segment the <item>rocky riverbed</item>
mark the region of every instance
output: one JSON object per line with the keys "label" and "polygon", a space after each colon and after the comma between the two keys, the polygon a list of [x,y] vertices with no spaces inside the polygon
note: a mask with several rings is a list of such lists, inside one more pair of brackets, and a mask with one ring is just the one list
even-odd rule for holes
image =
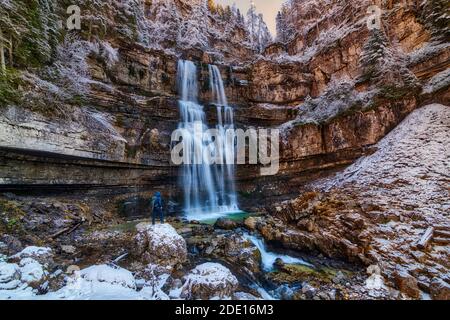
{"label": "rocky riverbed", "polygon": [[[361,265],[352,265],[326,258],[320,255],[305,255],[268,246],[261,251],[249,238],[250,225],[253,218],[237,221],[223,219],[214,225],[171,218],[167,224],[152,226],[146,221],[114,223],[105,228],[88,230],[70,245],[64,245],[53,242],[47,247],[30,246],[12,255],[2,255],[0,265],[0,298],[6,299],[200,299],[323,299],[398,298],[399,293],[384,286],[382,278],[376,268],[369,269],[369,275]],[[262,263],[269,251],[275,257],[279,256],[269,268]],[[11,252],[3,242],[0,251],[6,253]],[[291,264],[294,259],[303,263]]]}

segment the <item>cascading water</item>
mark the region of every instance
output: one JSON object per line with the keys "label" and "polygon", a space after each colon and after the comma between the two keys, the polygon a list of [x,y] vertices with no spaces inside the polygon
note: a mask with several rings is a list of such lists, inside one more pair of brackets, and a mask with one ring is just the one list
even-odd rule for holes
{"label": "cascading water", "polygon": [[245,238],[250,241],[257,247],[260,252],[261,256],[263,270],[267,272],[271,271],[273,269],[275,261],[280,258],[284,263],[289,264],[298,264],[313,267],[312,265],[301,259],[289,256],[268,251],[262,239],[252,235],[244,234]]}
{"label": "cascading water", "polygon": [[[217,109],[217,115],[218,123],[216,127],[218,135],[214,138],[208,134],[204,109],[198,102],[197,68],[193,62],[180,60],[178,64],[178,83],[181,99],[179,103],[181,118],[179,129],[182,133],[183,141],[183,153],[187,160],[183,165],[183,170],[180,183],[184,191],[184,210],[190,219],[202,220],[239,211],[237,201],[234,184],[234,143],[227,143],[226,131],[234,128],[233,117],[233,109],[227,104],[222,78],[217,66],[209,66],[210,76],[210,85]],[[223,159],[219,164],[211,164],[208,160],[211,155],[216,159]],[[214,143],[216,139],[219,143]]]}

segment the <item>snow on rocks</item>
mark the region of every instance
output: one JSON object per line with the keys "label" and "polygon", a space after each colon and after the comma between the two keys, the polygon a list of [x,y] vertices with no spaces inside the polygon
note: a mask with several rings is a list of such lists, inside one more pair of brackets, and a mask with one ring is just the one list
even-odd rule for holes
{"label": "snow on rocks", "polygon": [[59,290],[40,297],[42,299],[59,300],[57,299],[80,300],[132,300],[143,299],[139,293],[135,290],[136,286],[136,282],[132,273],[126,269],[104,265],[95,265],[79,271],[75,271],[73,276],[68,278],[67,285]]}
{"label": "snow on rocks", "polygon": [[43,247],[29,246],[24,249],[20,252],[12,256],[11,259],[16,260],[20,260],[26,258],[31,258],[43,264],[48,263],[49,259],[53,256],[52,250],[49,248]]}
{"label": "snow on rocks", "polygon": [[382,275],[381,274],[381,270],[379,266],[377,265],[372,265],[367,268],[367,272],[370,276],[366,279],[365,284],[366,289],[370,291],[376,291],[380,290],[387,289],[387,288],[384,283],[384,279]]}
{"label": "snow on rocks", "polygon": [[200,299],[204,300],[208,299],[219,298],[223,299],[232,296],[238,288],[238,279],[232,274],[230,270],[218,263],[204,263],[193,269],[189,274],[184,277],[185,282],[181,290],[181,298],[190,299]]}
{"label": "snow on rocks", "polygon": [[31,258],[25,258],[20,261],[21,280],[26,283],[31,285],[32,284],[36,284],[42,282],[48,273],[47,272],[41,264],[35,260]]}
{"label": "snow on rocks", "polygon": [[135,279],[132,273],[126,269],[120,268],[114,268],[110,266],[106,265],[97,265],[86,268],[80,271],[79,274],[85,281],[92,282],[103,282],[108,283],[114,285],[116,284],[124,287],[133,288],[133,290],[136,286]]}
{"label": "snow on rocks", "polygon": [[144,261],[149,264],[155,264],[163,266],[169,266],[173,267],[184,262],[187,256],[187,248],[185,240],[181,237],[171,225],[167,224],[149,225],[151,224],[141,224],[137,226],[138,233],[135,238],[136,246],[136,255],[141,256]]}
{"label": "snow on rocks", "polygon": [[17,264],[13,264],[2,262],[4,263],[0,263],[0,288],[2,288],[4,284],[5,284],[12,281],[20,279],[20,270],[18,265]]}
{"label": "snow on rocks", "polygon": [[19,263],[14,263],[0,262],[0,293],[5,290],[14,290],[19,288],[26,288],[30,287],[30,290],[37,289],[46,281],[48,274],[46,264],[42,263],[44,257],[51,258],[51,249],[47,248],[32,247],[28,247],[17,254],[10,257],[10,260]]}

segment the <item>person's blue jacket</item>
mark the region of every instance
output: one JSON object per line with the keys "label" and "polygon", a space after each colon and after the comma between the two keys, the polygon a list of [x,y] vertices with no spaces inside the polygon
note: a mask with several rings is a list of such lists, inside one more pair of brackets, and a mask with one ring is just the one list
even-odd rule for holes
{"label": "person's blue jacket", "polygon": [[152,199],[152,210],[162,210],[163,206],[163,201],[160,192],[156,192],[154,197]]}

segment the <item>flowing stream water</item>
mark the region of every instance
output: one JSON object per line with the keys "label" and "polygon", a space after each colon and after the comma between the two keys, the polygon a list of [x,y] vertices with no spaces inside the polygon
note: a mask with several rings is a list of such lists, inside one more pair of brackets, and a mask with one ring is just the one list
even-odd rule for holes
{"label": "flowing stream water", "polygon": [[261,254],[262,266],[264,271],[269,272],[274,269],[274,264],[277,259],[281,259],[285,264],[299,264],[308,266],[312,267],[314,266],[301,259],[297,258],[287,255],[279,254],[269,251],[266,246],[262,238],[252,235],[248,234],[244,234],[244,237],[253,243],[257,247]]}
{"label": "flowing stream water", "polygon": [[[187,160],[183,165],[180,183],[184,193],[184,211],[189,219],[202,220],[223,216],[230,213],[239,212],[234,181],[234,137],[231,135],[232,143],[227,143],[231,137],[227,135],[227,129],[234,129],[233,108],[228,105],[223,82],[219,69],[213,65],[209,65],[210,87],[213,99],[212,103],[217,107],[217,123],[216,127],[218,134],[214,137],[209,134],[204,107],[198,103],[198,91],[197,66],[191,61],[179,60],[178,65],[178,84],[180,96],[179,104],[181,119],[179,126],[183,139],[183,153]],[[210,156],[216,159],[216,164],[209,163]],[[218,165],[217,159],[222,159]]]}

